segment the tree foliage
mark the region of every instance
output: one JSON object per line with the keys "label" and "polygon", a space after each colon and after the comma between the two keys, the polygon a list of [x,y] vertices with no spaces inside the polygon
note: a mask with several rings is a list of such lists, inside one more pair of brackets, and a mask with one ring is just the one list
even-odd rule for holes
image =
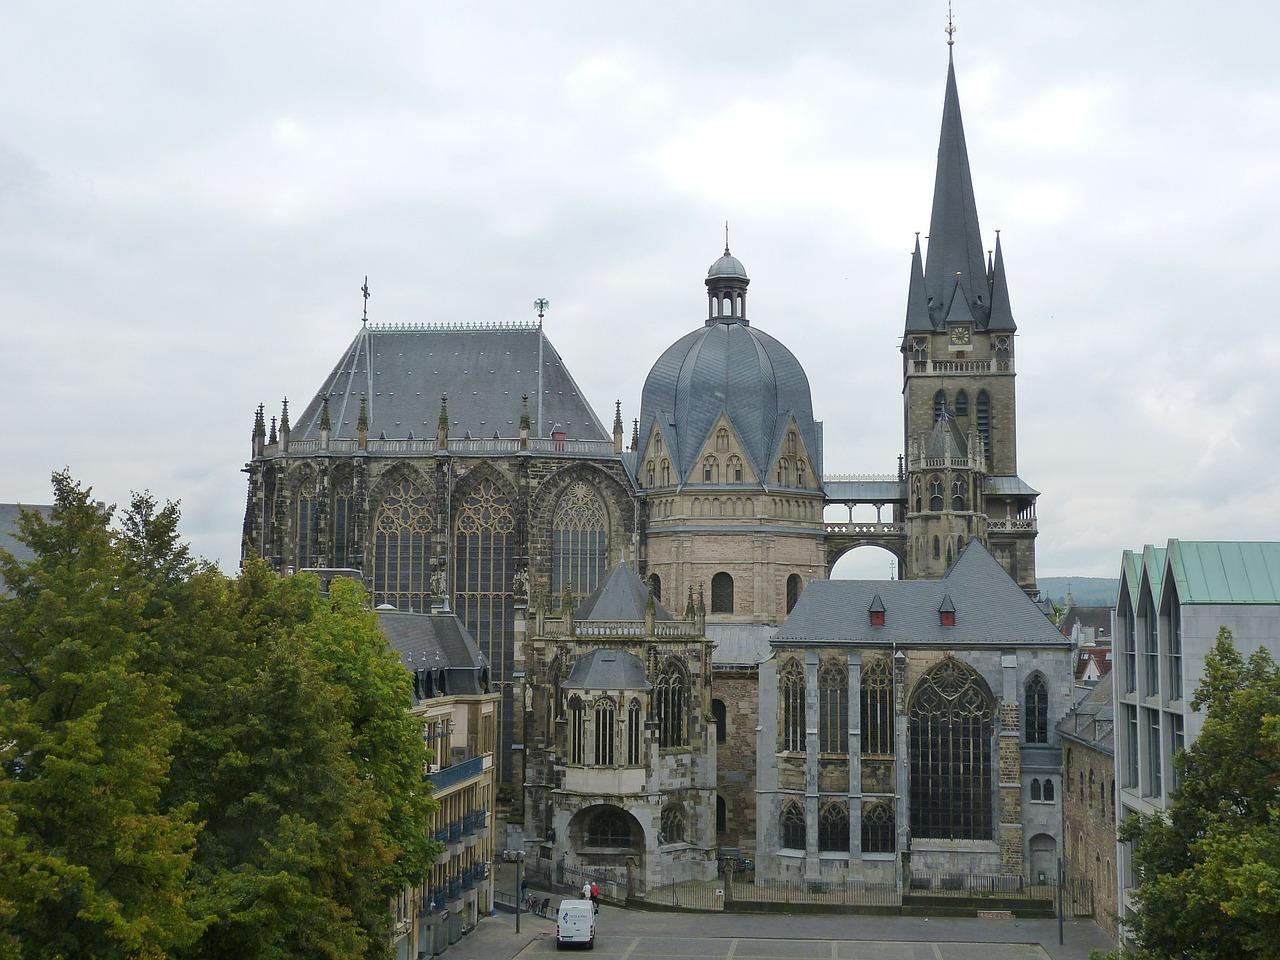
{"label": "tree foliage", "polygon": [[411,680],[388,647],[359,583],[339,580],[326,598],[314,577],[277,578],[261,562],[249,561],[235,580],[193,560],[178,533],[179,508],[136,494],[115,531],[110,514],[64,474],[55,477],[55,509],[49,520],[25,516],[21,536],[36,555],[29,564],[0,559],[12,596],[0,598],[0,652],[6,659],[0,745],[0,957],[151,957],[202,958],[381,957],[387,953],[390,896],[424,877],[439,848],[426,833],[434,803],[422,776],[427,754],[418,722],[409,715]]}
{"label": "tree foliage", "polygon": [[1205,677],[1193,700],[1194,709],[1207,711],[1202,731],[1190,749],[1174,758],[1179,777],[1166,815],[1130,818],[1121,828],[1121,838],[1133,843],[1133,863],[1139,879],[1136,890],[1137,914],[1125,921],[1143,957],[1193,960],[1226,957],[1280,958],[1280,766],[1280,668],[1264,648],[1245,660],[1233,645],[1230,631],[1223,627],[1206,662]]}

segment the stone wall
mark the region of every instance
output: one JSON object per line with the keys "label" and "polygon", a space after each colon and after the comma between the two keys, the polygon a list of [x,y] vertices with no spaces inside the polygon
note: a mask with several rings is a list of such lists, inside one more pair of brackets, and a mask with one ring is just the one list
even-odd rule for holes
{"label": "stone wall", "polygon": [[743,857],[754,858],[756,846],[756,761],[757,679],[755,670],[718,671],[713,672],[712,697],[724,704],[726,723],[724,741],[717,746],[717,791],[725,805],[725,830],[717,835],[717,845],[739,848]]}
{"label": "stone wall", "polygon": [[1116,875],[1116,826],[1113,790],[1114,771],[1112,754],[1076,740],[1065,740],[1062,790],[1065,839],[1064,871],[1069,880],[1092,883],[1095,922],[1114,939],[1118,937]]}

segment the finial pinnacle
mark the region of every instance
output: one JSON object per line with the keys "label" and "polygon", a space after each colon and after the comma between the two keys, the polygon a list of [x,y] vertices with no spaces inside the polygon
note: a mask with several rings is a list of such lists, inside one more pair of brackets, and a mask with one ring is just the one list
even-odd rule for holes
{"label": "finial pinnacle", "polygon": [[367,324],[368,316],[367,317],[368,300],[371,295],[368,283],[368,277],[366,274],[361,290],[364,303],[362,319],[362,323]]}
{"label": "finial pinnacle", "polygon": [[947,44],[951,48],[954,44],[954,37],[956,30],[951,3],[948,3],[947,26],[944,30],[948,36]]}
{"label": "finial pinnacle", "polygon": [[730,255],[729,238],[729,223],[727,219],[725,222],[725,248],[724,252],[726,256]]}
{"label": "finial pinnacle", "polygon": [[546,298],[536,298],[533,304],[537,312],[539,323],[541,325],[546,311],[549,307],[549,300]]}

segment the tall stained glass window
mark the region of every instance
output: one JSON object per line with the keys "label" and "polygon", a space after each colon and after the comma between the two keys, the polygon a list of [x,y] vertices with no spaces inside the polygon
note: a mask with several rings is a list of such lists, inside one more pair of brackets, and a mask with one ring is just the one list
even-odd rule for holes
{"label": "tall stained glass window", "polygon": [[432,531],[432,519],[428,497],[422,486],[415,479],[406,476],[399,479],[386,491],[377,508],[372,526],[373,542],[374,605],[390,604],[400,609],[425,612],[429,609],[430,585],[430,539]]}
{"label": "tall stained glass window", "polygon": [[1025,687],[1025,737],[1027,743],[1048,743],[1048,692],[1046,683],[1041,675],[1035,674],[1028,681]]}
{"label": "tall stained glass window", "polygon": [[[494,477],[482,477],[462,498],[456,509],[454,592],[457,612],[488,659],[494,680],[500,684],[510,680],[513,668],[515,555],[517,549],[515,516],[509,496]],[[511,776],[512,710],[512,685],[501,685],[503,696],[500,728],[499,777],[507,782]]]}
{"label": "tall stained glass window", "polygon": [[779,673],[779,697],[781,705],[781,747],[783,751],[801,752],[805,750],[805,681],[803,669],[799,661],[790,658]]}
{"label": "tall stained glass window", "polygon": [[864,661],[861,676],[861,712],[862,752],[864,756],[892,756],[894,752],[894,726],[893,683],[892,673],[887,659],[882,656]]}
{"label": "tall stained glass window", "polygon": [[819,814],[818,831],[819,851],[844,852],[849,851],[850,831],[849,817],[847,804],[842,801],[830,801],[823,804]]}
{"label": "tall stained glass window", "polygon": [[297,569],[320,567],[318,552],[318,538],[319,512],[314,481],[306,481],[297,487],[296,506],[296,545],[295,564]]}
{"label": "tall stained glass window", "polygon": [[950,657],[930,669],[914,688],[910,710],[910,825],[914,837],[940,839],[990,839],[992,835],[992,774],[993,700],[983,681],[971,668]]}
{"label": "tall stained glass window", "polygon": [[604,503],[591,485],[581,480],[571,483],[561,496],[553,516],[551,536],[552,561],[551,568],[551,596],[560,597],[567,586],[577,603],[592,592],[602,579],[606,568],[608,547],[608,521]]}
{"label": "tall stained glass window", "polygon": [[332,526],[333,532],[333,565],[340,568],[347,567],[358,568],[362,566],[358,558],[353,562],[350,553],[354,545],[353,513],[354,501],[354,482],[349,470],[334,475]]}
{"label": "tall stained glass window", "polygon": [[822,663],[819,673],[819,749],[821,753],[846,754],[848,749],[848,674],[846,666],[838,660],[830,659]]}
{"label": "tall stained glass window", "polygon": [[670,658],[662,671],[655,688],[656,719],[659,725],[659,747],[683,746],[687,744],[689,681],[687,673],[678,661]]}

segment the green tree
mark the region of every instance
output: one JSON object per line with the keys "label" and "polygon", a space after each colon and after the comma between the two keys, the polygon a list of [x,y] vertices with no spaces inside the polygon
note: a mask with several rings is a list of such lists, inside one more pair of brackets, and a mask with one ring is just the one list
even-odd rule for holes
{"label": "green tree", "polygon": [[1230,631],[1223,627],[1206,662],[1206,674],[1192,705],[1206,711],[1204,726],[1193,746],[1173,760],[1180,776],[1166,815],[1131,818],[1121,827],[1121,838],[1133,843],[1133,863],[1139,879],[1136,891],[1137,913],[1126,921],[1142,957],[1193,960],[1228,957],[1280,958],[1280,764],[1280,669],[1266,650],[1258,650],[1246,662],[1233,645]]}
{"label": "green tree", "polygon": [[187,912],[187,885],[197,829],[191,804],[169,803],[162,797],[179,729],[170,693],[161,680],[140,668],[140,656],[147,642],[149,583],[126,564],[110,529],[111,510],[100,505],[65,472],[53,476],[54,507],[48,519],[32,512],[21,517],[19,537],[35,554],[24,564],[0,550],[0,571],[9,593],[0,598],[0,654],[4,663],[0,697],[0,950],[19,957],[164,958],[194,941],[201,927]]}

